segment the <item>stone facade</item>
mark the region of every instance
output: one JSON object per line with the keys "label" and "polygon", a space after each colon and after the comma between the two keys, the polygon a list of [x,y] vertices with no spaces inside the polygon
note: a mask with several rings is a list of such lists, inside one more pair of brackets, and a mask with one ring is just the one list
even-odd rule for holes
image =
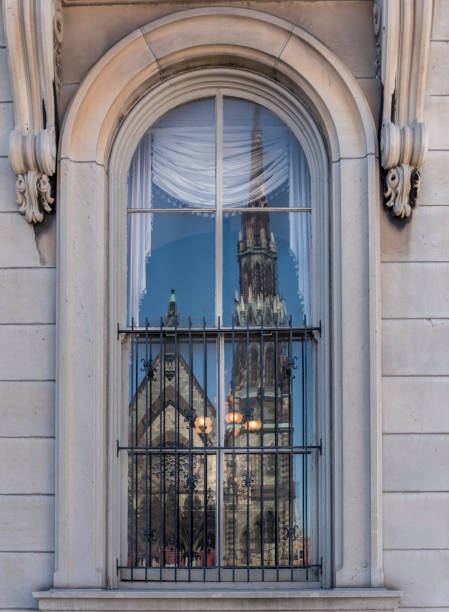
{"label": "stone facade", "polygon": [[444,390],[449,386],[448,331],[449,303],[447,299],[448,272],[447,231],[449,227],[448,188],[445,172],[439,172],[448,158],[449,136],[446,119],[449,107],[446,64],[449,56],[448,3],[438,0],[434,4],[430,51],[429,69],[424,110],[429,132],[429,149],[424,167],[419,205],[414,212],[415,220],[401,228],[387,214],[381,217],[382,261],[382,334],[384,485],[383,505],[384,537],[384,567],[386,584],[404,589],[401,605],[406,608],[449,606],[449,582],[443,577],[449,570],[449,552],[444,537],[449,525],[441,525],[440,506],[449,507],[449,478],[446,468],[449,456],[446,418],[448,402]]}
{"label": "stone facade", "polygon": [[[429,148],[423,169],[420,198],[410,221],[398,221],[379,206],[375,212],[380,226],[381,292],[376,306],[381,309],[381,364],[383,448],[382,535],[384,586],[403,591],[399,607],[449,610],[449,414],[447,397],[449,392],[449,186],[447,171],[449,160],[449,3],[445,0],[434,0],[429,68],[423,117],[429,132]],[[2,30],[0,44],[0,174],[3,188],[0,197],[0,410],[2,421],[0,442],[0,610],[35,609],[38,604],[32,593],[52,588],[55,568],[55,411],[56,333],[56,252],[63,259],[65,246],[56,242],[58,207],[40,224],[28,224],[16,207],[15,178],[10,166],[8,139],[14,124],[12,93],[8,69],[6,41]],[[57,111],[61,127],[80,84],[102,56],[125,36],[159,18],[183,9],[223,4],[198,2],[104,2],[65,0],[62,9],[64,31]],[[289,21],[316,37],[347,67],[367,99],[374,124],[378,123],[381,98],[376,73],[376,52],[373,28],[373,3],[369,0],[255,1],[225,3],[233,8],[250,8]],[[335,592],[324,590],[314,604],[315,609],[365,609],[372,591]],[[314,596],[298,595],[287,597],[275,591],[264,604],[245,601],[240,605],[257,609],[308,609]],[[352,160],[349,150],[341,175],[363,208],[365,195],[359,178],[364,172],[359,159]],[[367,571],[355,563],[353,575],[343,574],[338,587],[371,587]],[[174,605],[207,610],[218,606],[204,601],[205,592],[192,603],[183,600]],[[343,275],[362,275],[343,251]],[[95,219],[83,239],[101,235],[103,219]],[[90,189],[78,179],[77,188],[83,197],[70,205],[82,207]],[[58,177],[62,185],[70,160],[62,160]],[[394,608],[396,601],[383,592],[385,603],[373,605]],[[82,134],[78,143],[70,141],[75,156],[82,148]],[[42,607],[59,609],[50,599],[41,598]],[[165,609],[165,600],[155,598],[154,609]],[[74,594],[66,593],[67,606],[76,605]],[[141,595],[136,594],[130,609],[138,609]],[[349,529],[353,517],[344,514],[344,528]],[[363,418],[355,425],[362,431],[369,427]],[[353,482],[365,479],[360,465]],[[225,609],[238,609],[230,595]],[[346,232],[352,219],[346,211]],[[84,610],[97,604],[86,601]],[[353,509],[359,496],[355,490]],[[351,551],[357,561],[362,555]],[[94,157],[85,157],[95,166]]]}

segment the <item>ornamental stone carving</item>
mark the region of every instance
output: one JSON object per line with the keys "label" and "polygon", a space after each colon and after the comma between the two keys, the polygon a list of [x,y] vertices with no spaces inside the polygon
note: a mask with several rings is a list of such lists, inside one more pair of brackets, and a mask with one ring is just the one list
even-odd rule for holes
{"label": "ornamental stone carving", "polygon": [[15,126],[10,135],[10,160],[12,168],[17,177],[16,188],[19,210],[29,223],[39,223],[43,221],[45,213],[51,212],[53,202],[51,178],[56,170],[55,89],[57,85],[55,73],[55,57],[60,59],[60,49],[62,38],[62,12],[59,0],[4,0],[3,5],[5,29],[14,103]]}
{"label": "ornamental stone carving", "polygon": [[376,39],[378,77],[382,85],[382,121],[380,139],[381,165],[383,169],[384,191],[384,203],[394,216],[402,218],[409,217],[417,200],[421,175],[419,170],[424,161],[427,150],[427,131],[423,120],[425,88],[429,53],[433,0],[374,0],[374,24]]}

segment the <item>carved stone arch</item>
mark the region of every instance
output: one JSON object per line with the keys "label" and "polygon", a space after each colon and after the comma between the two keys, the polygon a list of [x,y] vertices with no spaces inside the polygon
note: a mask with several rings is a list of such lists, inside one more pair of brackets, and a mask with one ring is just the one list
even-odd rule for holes
{"label": "carved stone arch", "polygon": [[[74,161],[92,161],[107,166],[110,149],[117,129],[122,119],[143,93],[170,77],[187,69],[204,67],[232,65],[254,70],[290,87],[307,102],[322,125],[333,161],[343,157],[376,154],[377,138],[370,109],[363,93],[349,70],[340,59],[316,38],[304,30],[288,22],[264,13],[246,9],[215,7],[183,11],[157,20],[131,33],[104,55],[84,79],[73,101],[65,121],[60,148],[60,158],[69,158]],[[326,83],[326,77],[320,71],[323,60],[330,69],[328,76],[332,75],[332,83]],[[330,89],[334,94],[331,99],[322,98]],[[349,103],[353,111],[351,117],[345,108]]]}
{"label": "carved stone arch", "polygon": [[[91,70],[78,90],[64,122],[59,157],[58,248],[59,284],[58,288],[57,431],[57,563],[54,586],[76,588],[117,586],[116,570],[117,547],[104,525],[112,520],[107,501],[117,494],[106,475],[115,468],[117,440],[107,433],[118,429],[120,416],[113,408],[108,381],[119,379],[120,362],[109,362],[110,353],[117,355],[116,321],[105,317],[105,311],[123,313],[122,297],[110,289],[116,270],[107,255],[124,240],[110,211],[111,196],[123,192],[130,158],[150,119],[166,109],[167,99],[176,92],[178,104],[193,99],[202,87],[225,84],[232,64],[240,79],[275,107],[282,104],[285,119],[300,127],[303,114],[315,119],[302,141],[310,163],[323,170],[320,191],[329,205],[315,212],[319,222],[330,229],[324,239],[332,245],[332,261],[328,277],[330,282],[321,286],[320,299],[327,304],[332,300],[332,314],[322,333],[331,358],[321,364],[331,384],[333,437],[323,441],[324,451],[333,456],[333,496],[322,493],[334,518],[334,570],[328,584],[334,586],[365,587],[382,585],[381,490],[379,380],[378,218],[379,204],[376,131],[367,101],[347,67],[329,49],[302,28],[254,10],[218,7],[178,12],[140,28],[115,45]],[[42,593],[40,605],[45,609],[45,599],[51,597]]]}

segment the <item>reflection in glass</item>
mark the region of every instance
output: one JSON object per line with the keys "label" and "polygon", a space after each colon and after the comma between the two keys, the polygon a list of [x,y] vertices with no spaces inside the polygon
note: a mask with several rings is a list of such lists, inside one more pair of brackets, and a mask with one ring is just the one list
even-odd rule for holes
{"label": "reflection in glass", "polygon": [[215,343],[175,341],[169,337],[163,341],[137,336],[132,345],[130,375],[129,434],[129,500],[128,504],[130,565],[137,567],[170,567],[175,565],[197,567],[215,565],[216,457],[207,450],[216,444],[216,374],[213,368],[205,369],[204,351],[212,364],[216,359]]}
{"label": "reflection in glass", "polygon": [[[273,325],[276,319],[279,325],[287,325],[291,315],[294,326],[303,324],[304,314],[310,322],[310,220],[309,213],[259,212],[250,212],[226,214],[223,223],[223,314],[225,323],[230,324],[233,318],[235,325],[245,326],[248,318],[248,325],[260,325],[263,320],[265,326]],[[292,250],[292,236],[297,247]]]}
{"label": "reflection in glass", "polygon": [[[186,208],[206,209],[215,207],[215,147],[216,132],[215,123],[215,103],[213,99],[205,99],[189,103],[176,108],[159,119],[146,134],[139,145],[133,164],[140,155],[147,165],[140,164],[140,183],[149,182],[147,201],[143,206],[138,198],[131,199],[130,207],[161,209]],[[132,178],[135,170],[132,166],[130,175]]]}
{"label": "reflection in glass", "polygon": [[[129,535],[130,553],[129,564],[135,567],[215,567],[216,557],[215,513],[216,509],[216,465],[215,456],[185,453],[173,455],[152,454],[147,461],[145,455],[137,454],[129,458],[129,475],[137,474],[137,486],[129,500],[129,514],[134,513],[134,521],[130,523]],[[146,491],[146,483],[151,486],[151,492]]]}
{"label": "reflection in glass", "polygon": [[[215,101],[205,100],[179,107],[158,121],[143,139],[132,162],[129,208],[164,209],[159,212],[128,213],[128,316],[143,328],[147,320],[158,329],[132,330],[130,343],[128,469],[128,567],[131,574],[142,567],[143,580],[304,580],[316,578],[318,569],[314,532],[316,521],[315,477],[318,446],[313,446],[312,373],[312,337],[295,328],[310,320],[310,211],[293,210],[310,207],[310,177],[304,153],[290,129],[272,112],[248,101],[224,98],[224,146],[218,154],[223,163],[223,196],[225,211],[215,209]],[[221,283],[222,295],[215,296],[216,283]],[[216,228],[223,232],[222,240],[215,235]],[[271,211],[267,207],[289,209]]]}
{"label": "reflection in glass", "polygon": [[290,129],[272,112],[252,102],[225,97],[224,102],[223,193],[224,208],[238,208],[252,206],[287,207],[310,207],[310,178],[308,166],[304,153],[298,141]]}
{"label": "reflection in glass", "polygon": [[[141,140],[132,159],[129,176],[129,188],[128,205],[129,209],[178,209],[187,208],[211,210],[215,208],[215,101],[211,98],[186,104],[171,111],[157,121]],[[173,217],[168,221],[156,216],[133,212],[129,215],[128,232],[128,321],[134,318],[135,325],[145,324],[145,316],[163,316],[164,311],[157,299],[141,311],[141,302],[147,292],[159,286],[159,261],[153,266],[156,277],[148,278],[147,260],[155,253],[157,237],[162,238],[167,226],[177,222]],[[180,261],[186,261],[186,249],[192,249],[194,238],[199,240],[194,249],[197,257],[205,257],[212,264],[210,272],[214,275],[213,253],[201,243],[200,230],[194,228],[195,223],[201,226],[196,215],[188,221],[192,234],[185,231],[183,238],[191,241],[176,244],[177,248],[165,253],[163,260],[165,272],[170,263],[176,268]],[[192,317],[210,315],[209,304],[206,313],[198,312],[191,300],[182,306],[183,311]],[[192,288],[192,272],[196,262],[193,253],[189,278]],[[187,216],[177,220],[178,232],[183,223],[187,223]],[[212,290],[212,305],[214,285],[212,277],[212,285],[207,286],[204,297]],[[203,233],[214,231],[210,225]],[[211,282],[210,274],[206,274],[206,281]],[[171,284],[171,288],[179,289],[176,285]],[[165,301],[168,294],[165,286]],[[173,242],[173,231],[169,230]],[[168,278],[165,273],[160,278]]]}
{"label": "reflection in glass", "polygon": [[238,567],[282,567],[299,566],[311,563],[310,502],[310,492],[306,495],[306,486],[310,488],[311,476],[310,458],[305,455],[284,453],[264,455],[240,453],[225,455],[224,474],[224,565]]}
{"label": "reflection in glass", "polygon": [[[192,316],[192,325],[201,325],[204,316],[208,325],[214,321],[215,253],[215,214],[166,213],[162,214],[140,213],[129,215],[129,272],[128,277],[129,313],[134,315],[134,323],[144,326],[146,317],[154,325],[159,326],[161,316],[166,324],[167,302],[174,288],[178,315],[178,325],[188,325],[188,316]],[[145,276],[145,290],[141,295],[136,292],[137,281],[132,277],[132,270],[136,267],[134,259],[140,256],[133,239],[133,226],[143,216],[146,220],[145,227],[149,227],[151,238],[151,250],[147,256],[144,267],[140,273]]]}
{"label": "reflection in glass", "polygon": [[[305,343],[296,339],[289,339],[288,330],[276,333],[265,334],[258,332],[248,332],[248,341],[242,336],[234,338],[233,342],[228,339],[225,344],[225,388],[227,392],[224,419],[224,446],[229,447],[276,447],[301,446],[312,444],[312,371],[310,365],[312,356],[310,343]],[[277,335],[277,341],[272,337]]]}

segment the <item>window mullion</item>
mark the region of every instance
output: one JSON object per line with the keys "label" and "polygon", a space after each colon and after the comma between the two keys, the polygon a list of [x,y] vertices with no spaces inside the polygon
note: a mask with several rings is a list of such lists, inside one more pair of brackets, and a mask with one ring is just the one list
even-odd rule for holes
{"label": "window mullion", "polygon": [[[216,315],[217,325],[223,321],[223,284],[222,280],[223,268],[223,96],[221,90],[218,90],[216,98],[216,266],[215,270],[216,304]],[[217,496],[216,501],[217,505],[216,518],[216,550],[219,569],[219,580],[221,580],[221,568],[223,564],[223,510],[224,506],[223,491],[224,453],[219,449],[216,460]],[[217,447],[222,450],[223,444],[224,402],[225,393],[224,384],[224,339],[219,334],[217,342],[218,358],[217,369],[217,380],[218,384],[217,393],[216,423],[217,427]]]}
{"label": "window mullion", "polygon": [[222,321],[223,317],[222,273],[223,267],[223,97],[220,89],[218,90],[216,98],[216,231],[215,244],[216,248],[215,259],[215,298],[216,322],[218,325],[218,317]]}

